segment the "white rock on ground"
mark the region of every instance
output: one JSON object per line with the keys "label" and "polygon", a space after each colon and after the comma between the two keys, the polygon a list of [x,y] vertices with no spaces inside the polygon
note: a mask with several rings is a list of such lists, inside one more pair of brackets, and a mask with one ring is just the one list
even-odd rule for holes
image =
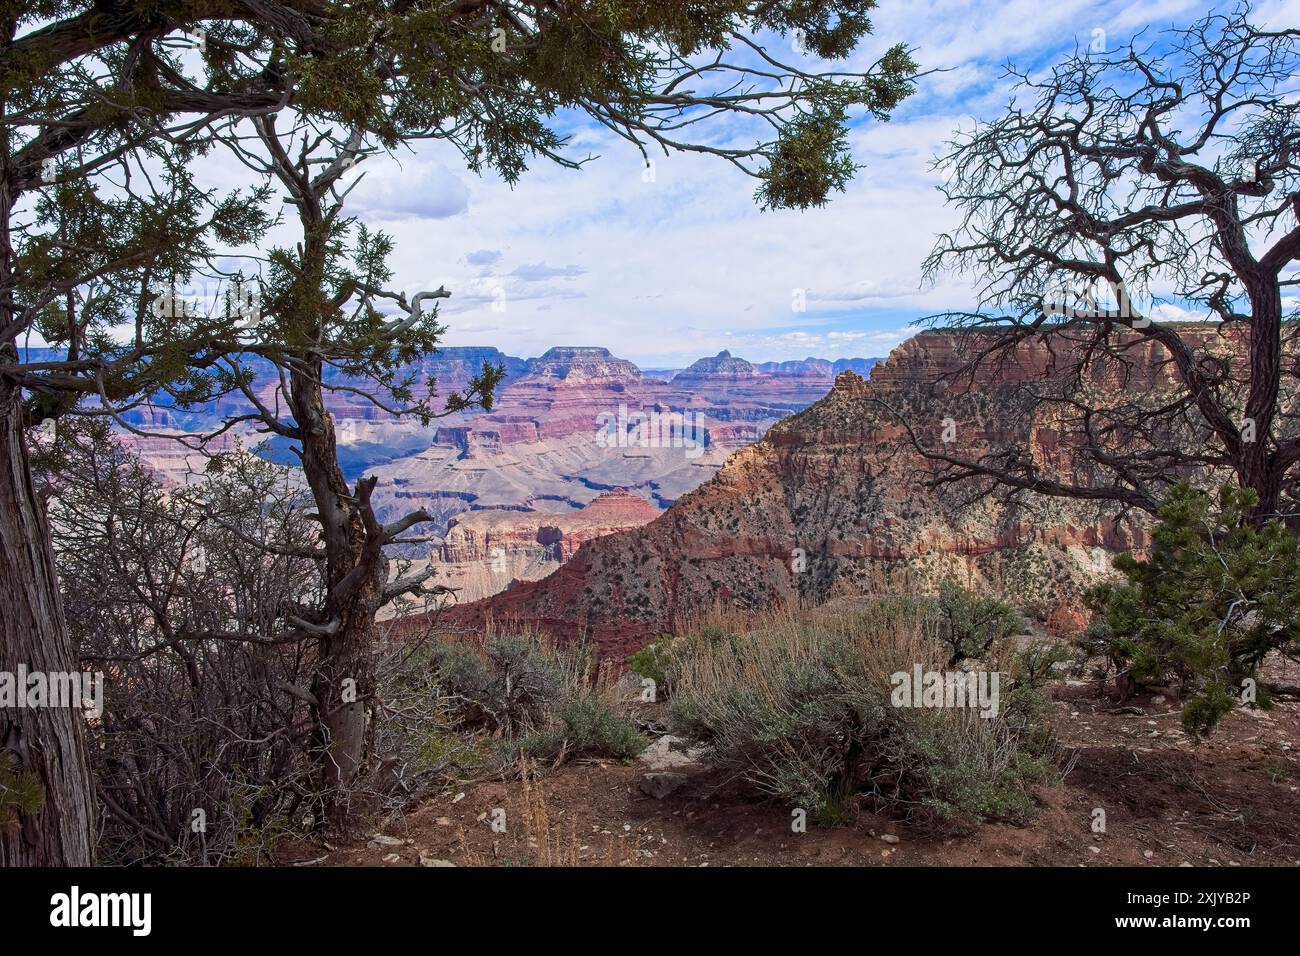
{"label": "white rock on ground", "polygon": [[686,743],[682,739],[669,735],[665,735],[658,738],[639,755],[638,760],[652,771],[663,771],[686,767],[697,764],[699,751],[674,749],[673,745]]}

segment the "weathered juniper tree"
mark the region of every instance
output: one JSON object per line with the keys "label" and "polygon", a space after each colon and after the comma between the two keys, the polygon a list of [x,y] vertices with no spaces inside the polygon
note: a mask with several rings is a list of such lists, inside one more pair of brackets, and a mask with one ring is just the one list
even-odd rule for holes
{"label": "weathered juniper tree", "polygon": [[[255,137],[247,143],[233,130],[224,138],[245,164],[278,184],[297,217],[301,237],[293,246],[272,248],[262,280],[261,314],[251,333],[260,341],[255,352],[221,359],[244,396],[259,430],[290,442],[311,494],[312,518],[319,530],[288,550],[317,564],[320,600],[286,605],[276,622],[277,640],[307,640],[313,645],[308,685],[289,689],[311,705],[321,801],[337,820],[347,809],[337,798],[355,782],[367,759],[369,719],[376,705],[374,664],[378,638],[377,612],[400,595],[421,591],[432,570],[390,580],[387,546],[402,542],[405,531],[432,518],[423,508],[384,525],[371,501],[377,479],[367,476],[350,487],[340,465],[334,419],[327,407],[328,397],[341,394],[348,403],[371,403],[387,415],[416,415],[424,422],[477,404],[489,410],[500,370],[485,366],[464,391],[446,395],[439,411],[428,398],[414,399],[409,362],[434,351],[442,332],[433,303],[449,294],[442,289],[407,295],[387,290],[389,241],[343,215],[345,197],[358,178],[352,168],[363,158],[361,132],[354,131],[339,139],[329,130],[294,112],[254,120]],[[247,360],[271,364],[272,395],[260,394],[259,367]]]}
{"label": "weathered juniper tree", "polygon": [[[349,4],[196,2],[144,5],[127,2],[44,2],[0,5],[4,42],[0,50],[0,541],[0,671],[72,672],[77,662],[64,625],[44,514],[33,490],[24,431],[71,413],[114,417],[149,402],[181,407],[206,401],[233,387],[215,360],[247,348],[242,325],[227,307],[210,312],[157,308],[159,296],[203,273],[217,251],[251,243],[267,224],[262,192],[222,195],[194,184],[190,165],[209,147],[212,121],[261,116],[294,102],[350,119],[363,119],[370,102],[363,79],[375,79],[383,64],[369,55],[373,10]],[[25,797],[13,825],[0,828],[0,864],[87,863],[91,857],[91,803],[77,714],[64,708],[26,708],[0,713],[0,800],[9,801],[20,781]]]}
{"label": "weathered juniper tree", "polygon": [[[931,276],[951,267],[976,277],[981,292],[977,309],[932,317],[931,323],[968,332],[970,360],[941,386],[958,391],[976,375],[1007,375],[1022,388],[1008,433],[973,452],[929,439],[930,422],[904,421],[913,442],[936,466],[933,485],[1025,499],[1030,493],[1098,502],[1119,512],[1142,511],[1159,518],[1149,561],[1123,556],[1116,564],[1128,583],[1101,586],[1088,599],[1098,614],[1085,643],[1112,663],[1122,696],[1139,683],[1180,682],[1189,699],[1184,722],[1204,734],[1255,679],[1260,662],[1271,652],[1295,654],[1297,585],[1293,533],[1300,476],[1300,355],[1294,294],[1300,250],[1300,30],[1265,31],[1252,26],[1245,7],[1115,51],[1080,51],[1039,79],[1013,71],[1017,94],[1005,114],[957,140],[938,164],[950,174],[944,194],[963,213],[959,229],[941,237],[925,266]],[[1062,435],[1062,455],[1041,454],[1034,435],[1039,426]],[[1161,321],[1190,311],[1193,321]],[[1223,484],[1217,505],[1207,491]]]}
{"label": "weathered juniper tree", "polygon": [[[1295,310],[1285,295],[1300,282],[1292,265],[1300,249],[1300,106],[1296,100],[1300,30],[1257,30],[1243,11],[1208,16],[1186,29],[1136,41],[1118,50],[1080,51],[1041,77],[1012,71],[1017,91],[1006,113],[956,140],[937,165],[949,176],[943,193],[962,215],[958,229],[940,238],[925,265],[929,277],[951,269],[974,277],[980,293],[977,308],[930,317],[933,325],[970,331],[970,359],[948,385],[1022,365],[1026,347],[1043,343],[1052,363],[1034,375],[1016,369],[1034,419],[1015,431],[1019,440],[972,454],[929,438],[929,423],[908,421],[915,444],[938,466],[937,483],[960,482],[1014,496],[1026,492],[1112,503],[1118,508],[1155,512],[1168,489],[1186,477],[1230,479],[1256,494],[1255,522],[1293,510],[1300,450]],[[1074,475],[1053,474],[1034,454],[1030,440],[1035,425],[1048,424],[1069,433]],[[1205,317],[1197,323],[1161,321],[1173,306]]]}
{"label": "weathered juniper tree", "polygon": [[[281,97],[242,89],[231,70],[213,69],[202,83],[178,72],[178,53],[166,45],[180,28],[170,16],[132,4],[5,3],[0,12],[0,423],[0,671],[70,672],[79,668],[65,628],[44,515],[33,488],[23,432],[78,407],[129,405],[135,396],[165,394],[178,403],[210,394],[212,386],[190,367],[201,365],[214,329],[205,321],[163,320],[151,311],[155,282],[164,276],[184,277],[205,259],[213,244],[253,240],[264,223],[258,194],[222,195],[195,187],[186,166],[203,149],[205,121],[213,114],[274,108]],[[92,804],[78,713],[65,708],[22,708],[0,713],[0,801],[10,797],[2,781],[24,780],[34,795],[10,826],[0,827],[0,865],[89,863],[92,851]],[[173,16],[197,15],[198,4],[175,4]],[[51,347],[35,355],[25,346],[43,343]]]}
{"label": "weathered juniper tree", "polygon": [[[371,146],[426,139],[443,140],[459,150],[472,170],[490,169],[513,183],[534,156],[577,168],[550,122],[557,109],[579,109],[638,145],[714,153],[760,179],[759,198],[765,205],[803,207],[821,204],[853,174],[841,127],[853,106],[863,106],[881,115],[906,93],[912,67],[904,50],[895,48],[864,74],[812,74],[782,62],[762,48],[754,31],[762,26],[804,30],[808,42],[828,56],[847,54],[868,25],[860,15],[870,4],[850,4],[790,13],[779,5],[754,10],[732,4],[703,5],[690,17],[677,10],[615,5],[601,10],[487,7],[472,28],[458,26],[444,37],[460,59],[414,70],[422,52],[400,30],[382,31],[399,95],[382,97],[385,110],[358,124],[317,122],[295,110],[254,120],[251,134],[235,123],[222,137],[246,165],[276,184],[297,216],[301,239],[269,256],[256,354],[281,369],[274,403],[255,394],[248,369],[226,359],[263,429],[295,444],[321,523],[322,604],[294,615],[291,626],[318,637],[318,665],[308,696],[319,722],[324,793],[350,785],[368,764],[369,717],[375,708],[373,666],[379,609],[400,594],[422,593],[428,571],[390,580],[384,549],[431,516],[420,510],[384,525],[372,507],[373,476],[350,487],[343,477],[327,395],[341,389],[390,413],[431,417],[489,400],[500,372],[487,367],[463,394],[448,396],[443,412],[411,399],[410,381],[400,376],[404,363],[433,349],[442,331],[433,306],[450,291],[426,289],[410,297],[386,289],[388,240],[353,224],[343,213],[345,199]],[[720,113],[753,116],[765,134],[733,146],[701,143],[689,128]],[[734,44],[746,66],[723,61],[723,50]]]}
{"label": "weathered juniper tree", "polygon": [[[760,180],[758,198],[768,207],[820,205],[853,175],[843,128],[857,110],[883,117],[910,89],[915,67],[901,46],[856,71],[805,66],[805,57],[781,54],[792,34],[818,58],[845,59],[870,31],[871,0],[564,5],[504,0],[343,4],[321,0],[180,2],[159,7],[110,2],[5,5],[6,44],[0,52],[0,393],[5,414],[0,440],[0,532],[4,537],[0,669],[73,670],[42,510],[33,492],[22,430],[57,412],[115,417],[138,404],[197,404],[229,390],[250,391],[246,360],[255,355],[300,371],[303,385],[323,361],[362,378],[432,345],[435,327],[419,305],[431,296],[395,301],[407,318],[384,319],[373,306],[385,290],[334,280],[340,235],[326,222],[299,254],[272,263],[264,322],[230,314],[156,314],[158,292],[197,276],[212,278],[216,251],[238,251],[265,225],[260,194],[221,198],[194,187],[186,164],[205,148],[213,120],[255,121],[285,109],[333,125],[332,143],[352,146],[329,162],[349,162],[362,140],[387,149],[414,137],[454,142],[473,170],[494,169],[512,182],[534,156],[580,166],[565,153],[555,114],[576,109],[639,147],[712,153]],[[7,761],[39,782],[40,809],[21,808],[18,825],[0,833],[0,862],[82,863],[90,858],[90,815],[84,758],[73,713],[0,715]],[[316,487],[336,496],[349,561],[336,584],[349,601],[327,601],[323,620],[288,615],[281,623],[321,637],[326,647],[355,647],[371,626],[354,599],[373,609],[381,564],[368,557],[389,532],[367,526],[360,495],[336,488],[332,430],[326,423]],[[340,740],[322,742],[345,778],[363,761],[354,708]],[[689,134],[689,128],[722,113],[750,121],[739,140]],[[357,234],[355,275],[374,272],[365,260],[382,260],[382,240]],[[58,350],[35,359],[15,347],[34,335]],[[323,411],[307,387],[292,415]],[[330,192],[333,164],[314,185]]]}

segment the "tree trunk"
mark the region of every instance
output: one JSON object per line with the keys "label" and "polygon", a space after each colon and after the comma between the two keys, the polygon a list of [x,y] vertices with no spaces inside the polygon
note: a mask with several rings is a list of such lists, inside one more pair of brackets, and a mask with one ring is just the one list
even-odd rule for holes
{"label": "tree trunk", "polygon": [[290,376],[294,413],[301,437],[303,468],[322,522],[327,568],[326,595],[323,622],[337,622],[332,632],[319,638],[320,655],[312,689],[316,702],[321,752],[321,784],[326,793],[326,804],[333,812],[337,790],[352,784],[365,769],[368,714],[374,691],[373,651],[377,638],[375,616],[382,604],[388,566],[381,547],[382,532],[370,508],[369,493],[374,481],[362,479],[354,493],[347,485],[338,462],[333,420],[324,407],[320,382],[320,365],[302,372],[296,371]]}
{"label": "tree trunk", "polygon": [[1274,281],[1262,281],[1249,288],[1252,305],[1252,313],[1249,336],[1250,388],[1245,407],[1245,417],[1254,425],[1254,441],[1243,443],[1238,478],[1241,485],[1256,492],[1259,500],[1252,513],[1252,521],[1258,525],[1278,515],[1281,495],[1282,475],[1274,465],[1273,426],[1279,394],[1282,358],[1281,333],[1282,309],[1280,286]]}
{"label": "tree trunk", "polygon": [[[0,671],[15,675],[20,665],[28,672],[71,673],[81,670],[66,628],[45,513],[34,491],[22,430],[21,391],[0,377]],[[44,794],[39,812],[17,814],[16,824],[0,828],[0,866],[30,866],[91,865],[93,853],[93,802],[81,710],[66,707],[0,708],[0,757],[14,774],[34,774]],[[0,353],[0,363],[12,359],[12,345],[9,357]]]}

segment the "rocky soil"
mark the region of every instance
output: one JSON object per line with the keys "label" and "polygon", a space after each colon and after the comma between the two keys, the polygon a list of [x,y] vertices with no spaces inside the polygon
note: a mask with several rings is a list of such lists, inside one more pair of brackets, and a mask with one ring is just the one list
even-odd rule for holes
{"label": "rocky soil", "polygon": [[[1175,700],[1145,695],[1119,707],[1087,686],[1062,684],[1056,688],[1056,724],[1066,769],[1063,784],[1040,792],[1041,813],[1029,827],[989,826],[967,836],[938,836],[914,831],[905,822],[864,814],[852,826],[792,832],[789,809],[752,799],[709,769],[706,754],[680,751],[662,740],[633,763],[588,762],[541,770],[531,779],[457,784],[395,819],[375,821],[349,840],[327,844],[303,842],[283,847],[275,862],[294,865],[467,866],[550,865],[690,866],[974,866],[1300,866],[1300,703],[1286,702],[1270,712],[1239,710],[1229,715],[1210,740],[1196,744],[1181,731]],[[647,705],[644,720],[653,725],[656,705]],[[1099,810],[1104,812],[1105,832],[1095,832]]]}

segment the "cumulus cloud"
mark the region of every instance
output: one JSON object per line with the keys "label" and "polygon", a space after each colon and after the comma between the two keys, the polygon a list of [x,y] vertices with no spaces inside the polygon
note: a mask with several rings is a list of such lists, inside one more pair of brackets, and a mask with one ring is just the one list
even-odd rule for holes
{"label": "cumulus cloud", "polygon": [[406,160],[400,164],[392,158],[376,156],[357,166],[362,178],[350,197],[352,207],[367,218],[382,221],[402,219],[437,220],[459,215],[469,210],[470,189],[464,180],[441,162],[416,161]]}
{"label": "cumulus cloud", "polygon": [[485,249],[481,249],[467,254],[465,260],[470,266],[479,266],[484,267],[493,265],[500,261],[503,254],[499,250]]}
{"label": "cumulus cloud", "polygon": [[586,270],[576,265],[570,265],[559,267],[551,266],[543,262],[521,265],[512,270],[511,275],[529,282],[537,282],[552,278],[572,278],[584,274]]}

